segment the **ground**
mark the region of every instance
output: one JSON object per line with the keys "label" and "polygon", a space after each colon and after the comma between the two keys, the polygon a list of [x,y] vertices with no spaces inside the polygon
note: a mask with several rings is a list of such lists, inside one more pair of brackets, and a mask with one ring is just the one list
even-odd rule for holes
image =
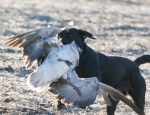
{"label": "ground", "polygon": [[[110,56],[114,56],[114,55],[128,58],[132,60],[136,59],[136,58],[145,54],[150,54],[150,6],[150,0],[73,0],[28,0],[24,1],[18,0],[1,0],[0,3],[0,85],[0,114],[9,115],[13,115],[26,114],[30,115],[35,114],[51,115],[66,114],[73,114],[77,115],[81,114],[88,115],[95,114],[106,115],[106,107],[102,98],[97,98],[94,104],[84,110],[85,109],[81,109],[67,105],[66,108],[61,111],[60,112],[56,111],[56,101],[52,94],[51,94],[46,90],[40,93],[35,92],[29,89],[26,84],[26,79],[27,75],[33,71],[35,67],[29,70],[26,70],[24,64],[24,60],[21,56],[21,51],[19,50],[8,48],[5,44],[5,40],[10,37],[32,30],[37,28],[49,26],[60,27],[73,27],[83,29],[93,33],[94,37],[98,39],[92,40],[87,37],[86,43],[96,51],[103,53]],[[150,71],[150,64],[145,64],[140,66],[141,73],[146,80],[147,88],[146,96],[145,111],[146,115],[150,115]],[[132,115],[136,114],[130,107],[121,102],[117,105],[116,115]],[[127,97],[131,99],[128,95]]]}

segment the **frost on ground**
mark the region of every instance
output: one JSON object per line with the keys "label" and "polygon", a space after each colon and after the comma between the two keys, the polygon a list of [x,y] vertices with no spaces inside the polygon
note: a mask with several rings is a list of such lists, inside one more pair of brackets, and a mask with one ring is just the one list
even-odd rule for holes
{"label": "frost on ground", "polygon": [[[97,98],[94,104],[84,110],[76,107],[68,106],[60,112],[56,111],[56,106],[57,102],[51,93],[45,90],[45,91],[41,93],[37,93],[29,89],[26,84],[26,76],[33,71],[34,67],[30,70],[26,70],[24,64],[23,66],[24,61],[21,55],[21,51],[19,50],[11,49],[5,46],[5,40],[10,37],[38,28],[49,26],[47,25],[58,27],[74,27],[83,29],[93,33],[94,37],[98,39],[94,40],[88,39],[85,42],[95,50],[104,54],[109,55],[126,57],[132,60],[144,54],[150,54],[150,1],[148,0],[81,0],[83,1],[78,0],[74,1],[70,0],[29,0],[24,1],[16,0],[1,0],[0,3],[0,85],[0,114],[9,115],[13,115],[26,114],[30,115],[35,114],[51,115],[60,114],[95,114],[106,115],[106,108],[104,102],[101,98]],[[145,64],[140,66],[141,72],[146,81],[147,87],[146,97],[145,112],[148,115],[150,115],[150,71],[150,64]],[[120,101],[117,107],[116,115],[132,115],[136,114],[132,109]],[[128,96],[129,100],[131,98]]]}

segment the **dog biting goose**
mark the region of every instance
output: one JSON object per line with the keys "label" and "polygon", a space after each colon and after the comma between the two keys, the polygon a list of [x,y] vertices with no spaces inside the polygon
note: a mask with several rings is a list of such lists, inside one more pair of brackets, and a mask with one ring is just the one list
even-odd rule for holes
{"label": "dog biting goose", "polygon": [[[62,31],[62,29],[56,28],[41,28],[43,29],[39,29],[8,39],[6,43],[9,46],[17,48],[22,48],[23,54],[23,56],[26,56],[26,60],[25,64],[27,65],[27,68],[30,68],[35,60],[37,60],[37,63],[39,67],[32,73],[28,76],[27,81],[27,85],[32,89],[36,91],[41,91],[46,87],[47,87],[49,84],[52,89],[49,90],[54,94],[58,94],[58,99],[62,100],[65,103],[73,103],[73,105],[82,106],[87,106],[94,103],[97,94],[102,94],[107,105],[111,105],[111,103],[108,97],[108,93],[114,100],[121,100],[128,105],[135,111],[140,115],[144,115],[144,113],[135,105],[131,102],[123,95],[120,92],[113,88],[107,85],[100,83],[97,78],[94,77],[90,78],[78,78],[72,71],[76,66],[78,63],[79,59],[79,55],[81,51],[81,49],[73,42],[67,45],[62,45],[61,42],[56,41],[52,42],[55,37],[58,33]],[[71,92],[69,96],[67,92]]]}
{"label": "dog biting goose", "polygon": [[[32,89],[38,91],[42,91],[47,85],[61,77],[65,77],[66,76],[61,76],[72,66],[77,66],[75,65],[76,61],[76,57],[78,59],[79,57],[77,49],[78,51],[79,49],[74,42],[71,44],[65,46],[60,43],[61,42],[55,40],[56,35],[63,29],[61,28],[56,28],[46,27],[48,28],[43,28],[39,29],[14,37],[10,38],[6,41],[6,45],[16,48],[22,48],[23,56],[27,57],[26,58],[25,64],[26,64],[27,69],[31,67],[35,60],[37,60],[37,63],[39,67],[34,72],[29,75],[27,81],[27,85]],[[73,59],[70,61],[75,62],[75,63],[71,63],[69,60],[69,58]],[[55,63],[54,65],[52,60],[56,60]],[[66,52],[70,52],[68,57]],[[77,88],[77,92],[80,94],[79,90]],[[67,60],[62,59],[61,57],[65,58]],[[60,64],[58,65],[57,65],[57,61]],[[53,55],[51,58],[51,53]],[[68,83],[70,82],[67,79]],[[52,64],[49,64],[49,63],[53,63]],[[56,58],[54,59],[52,59],[52,58]],[[71,82],[70,85],[72,85]],[[76,87],[74,86],[73,86],[74,88]]]}

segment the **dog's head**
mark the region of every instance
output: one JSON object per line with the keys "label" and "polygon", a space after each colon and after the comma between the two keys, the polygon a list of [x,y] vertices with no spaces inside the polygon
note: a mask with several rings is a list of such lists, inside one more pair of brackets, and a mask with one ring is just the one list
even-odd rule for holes
{"label": "dog's head", "polygon": [[67,28],[65,29],[58,34],[58,39],[61,39],[61,41],[64,45],[72,43],[74,40],[75,42],[78,46],[79,47],[82,49],[85,38],[90,37],[88,38],[94,39],[96,38],[93,38],[92,34],[86,31],[79,29],[71,28]]}

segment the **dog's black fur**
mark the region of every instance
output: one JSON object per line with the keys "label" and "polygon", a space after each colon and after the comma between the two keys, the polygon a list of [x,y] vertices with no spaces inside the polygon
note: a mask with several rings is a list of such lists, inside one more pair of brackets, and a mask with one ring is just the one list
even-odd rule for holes
{"label": "dog's black fur", "polygon": [[[99,53],[96,52],[89,47],[88,47],[84,41],[86,37],[88,37],[94,39],[91,33],[88,32],[83,30],[73,28],[69,28],[64,30],[58,34],[58,39],[62,39],[61,40],[63,44],[68,44],[74,41],[83,51],[80,56],[79,63],[79,64],[75,69],[79,77],[86,78],[92,77],[95,76],[99,79],[99,81],[109,85],[119,90],[124,94],[130,94],[135,103],[140,109],[144,111],[145,97],[146,88],[146,84],[144,79],[140,73],[140,71],[138,65],[148,62],[150,62],[150,56],[148,55],[139,58],[135,60],[135,62],[125,58],[121,57],[109,56]],[[107,114],[110,115],[114,115],[115,110],[118,102],[114,101],[111,98],[112,104],[112,106],[108,106],[107,109]]]}

